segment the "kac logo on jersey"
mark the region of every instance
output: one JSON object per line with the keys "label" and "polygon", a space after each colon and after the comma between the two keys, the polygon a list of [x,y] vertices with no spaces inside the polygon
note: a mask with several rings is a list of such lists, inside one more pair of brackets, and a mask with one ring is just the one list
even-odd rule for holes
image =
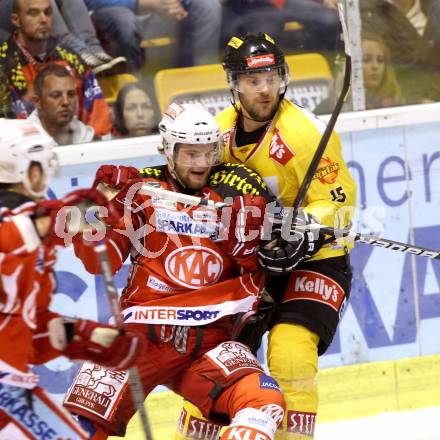
{"label": "kac logo on jersey", "polygon": [[197,289],[204,286],[210,285],[216,282],[220,276],[223,270],[223,260],[220,254],[209,248],[197,246],[186,246],[175,250],[167,256],[165,263],[165,269],[169,277],[179,284],[192,289]]}
{"label": "kac logo on jersey", "polygon": [[283,138],[279,129],[275,127],[274,133],[272,137],[269,149],[269,157],[280,164],[284,166],[292,159],[295,155],[289,148]]}

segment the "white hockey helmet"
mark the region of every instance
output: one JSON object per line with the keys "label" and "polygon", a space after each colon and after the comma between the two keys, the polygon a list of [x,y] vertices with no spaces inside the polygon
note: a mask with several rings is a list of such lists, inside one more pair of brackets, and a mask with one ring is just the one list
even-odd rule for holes
{"label": "white hockey helmet", "polygon": [[223,162],[224,158],[224,154],[222,136],[218,125],[213,115],[200,104],[180,104],[172,103],[165,112],[159,124],[159,128],[162,139],[163,152],[172,171],[175,169],[176,144],[214,144],[215,148],[208,158],[208,166],[214,166]]}
{"label": "white hockey helmet", "polygon": [[[22,183],[29,194],[35,197],[42,197],[47,191],[47,186],[49,179],[55,175],[59,170],[59,166],[56,154],[53,150],[53,147],[57,146],[56,142],[39,127],[37,125],[25,120],[18,120],[0,119],[0,182],[3,183],[13,184]],[[45,185],[39,190],[33,189],[29,178],[29,170],[32,163],[40,163],[45,181]]]}

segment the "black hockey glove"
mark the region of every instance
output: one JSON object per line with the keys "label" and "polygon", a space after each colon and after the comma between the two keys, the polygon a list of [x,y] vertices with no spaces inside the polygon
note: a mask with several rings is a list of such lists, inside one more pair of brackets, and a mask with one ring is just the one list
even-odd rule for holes
{"label": "black hockey glove", "polygon": [[[275,218],[270,239],[261,242],[261,247],[257,253],[261,267],[273,275],[283,275],[293,270],[298,264],[314,255],[321,247],[324,243],[324,235],[318,230],[319,223],[315,217],[303,211],[299,211],[290,229],[286,224],[286,219]],[[312,227],[316,224],[316,228]]]}
{"label": "black hockey glove", "polygon": [[255,356],[261,344],[263,336],[267,330],[271,329],[273,316],[275,309],[276,302],[267,291],[264,291],[258,307],[258,311],[249,320],[244,326],[238,335],[237,340],[247,345]]}

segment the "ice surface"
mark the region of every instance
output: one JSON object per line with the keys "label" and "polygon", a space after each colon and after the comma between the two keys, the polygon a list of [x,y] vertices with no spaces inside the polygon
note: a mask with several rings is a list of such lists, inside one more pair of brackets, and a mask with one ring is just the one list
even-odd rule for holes
{"label": "ice surface", "polygon": [[352,420],[327,423],[317,424],[315,432],[315,440],[396,440],[440,440],[440,407],[434,407],[410,411],[406,411],[389,413],[385,413],[375,416]]}

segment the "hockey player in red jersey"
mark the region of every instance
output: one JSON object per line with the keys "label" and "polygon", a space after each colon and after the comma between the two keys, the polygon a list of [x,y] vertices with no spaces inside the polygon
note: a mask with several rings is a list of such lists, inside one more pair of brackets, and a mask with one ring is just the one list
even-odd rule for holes
{"label": "hockey player in red jersey", "polygon": [[[248,347],[234,340],[246,319],[257,309],[264,281],[262,273],[258,269],[256,258],[264,212],[269,195],[265,184],[257,174],[241,165],[222,164],[222,140],[217,123],[211,114],[198,105],[172,105],[165,112],[159,126],[167,165],[142,169],[140,173],[134,168],[105,165],[98,170],[95,184],[122,188],[112,201],[119,203],[124,220],[119,229],[108,233],[107,247],[113,271],[117,271],[130,254],[131,261],[129,279],[120,299],[124,321],[129,328],[138,327],[148,336],[148,345],[137,364],[146,396],[158,385],[162,384],[197,405],[205,417],[228,425],[221,439],[249,439],[272,440],[284,413],[284,400],[276,382],[265,373]],[[136,410],[127,391],[127,377],[115,377],[111,370],[84,363],[63,404],[71,411],[94,422],[102,434],[99,439],[112,435],[124,436],[126,425]],[[191,208],[171,199],[146,195],[151,188],[165,189],[181,195],[196,195],[206,201],[230,201],[232,206],[220,214],[208,204]],[[97,273],[100,262],[87,246],[75,245],[75,250],[90,273]],[[113,392],[106,398],[105,389]]]}
{"label": "hockey player in red jersey", "polygon": [[30,365],[43,363],[61,355],[80,360],[88,359],[113,368],[130,368],[143,342],[143,337],[132,332],[123,335],[110,326],[78,318],[67,318],[50,311],[49,307],[55,284],[53,269],[56,259],[54,244],[64,245],[63,238],[56,235],[54,226],[57,212],[64,207],[73,206],[86,201],[105,204],[105,199],[94,190],[81,190],[71,193],[62,200],[40,200],[46,194],[48,179],[58,165],[52,148],[55,144],[53,140],[26,121],[0,120],[0,259],[1,263],[0,304],[0,438],[12,440],[54,438],[62,440],[73,439],[87,439],[91,437],[64,409],[59,407],[38,385],[38,375],[32,372]]}

